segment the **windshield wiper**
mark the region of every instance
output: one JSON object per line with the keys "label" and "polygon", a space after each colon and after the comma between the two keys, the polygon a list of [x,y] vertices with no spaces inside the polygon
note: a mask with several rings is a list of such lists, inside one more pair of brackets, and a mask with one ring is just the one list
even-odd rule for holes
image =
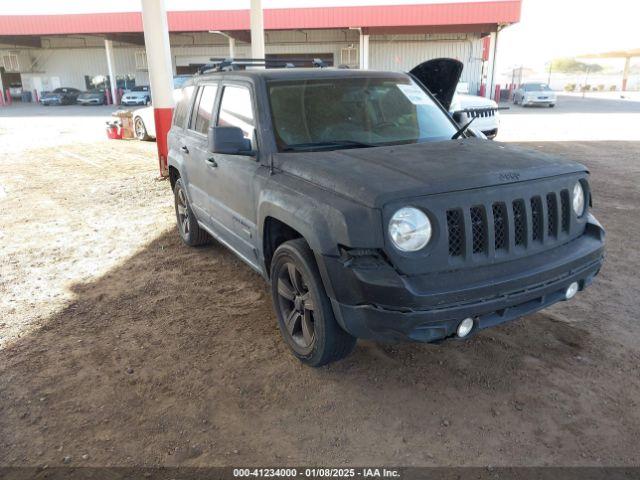
{"label": "windshield wiper", "polygon": [[473,117],[470,121],[463,126],[459,128],[455,134],[451,137],[452,141],[460,137],[477,117]]}
{"label": "windshield wiper", "polygon": [[285,151],[303,151],[319,149],[342,148],[366,148],[378,146],[379,145],[362,142],[349,140],[331,140],[333,141],[301,143],[289,145],[282,150]]}

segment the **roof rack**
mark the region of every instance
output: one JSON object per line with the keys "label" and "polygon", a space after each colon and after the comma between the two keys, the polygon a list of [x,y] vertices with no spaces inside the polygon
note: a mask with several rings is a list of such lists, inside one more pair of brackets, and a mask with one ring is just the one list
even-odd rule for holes
{"label": "roof rack", "polygon": [[199,68],[198,74],[225,71],[243,70],[249,67],[286,68],[294,68],[298,67],[311,66],[315,68],[325,68],[328,66],[326,61],[320,58],[309,59],[307,58],[244,58],[240,59],[230,58],[210,58],[210,63],[206,64]]}

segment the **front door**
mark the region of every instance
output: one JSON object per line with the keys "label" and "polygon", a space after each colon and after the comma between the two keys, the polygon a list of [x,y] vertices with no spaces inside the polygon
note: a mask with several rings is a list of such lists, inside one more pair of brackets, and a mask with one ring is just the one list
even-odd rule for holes
{"label": "front door", "polygon": [[[215,180],[211,183],[212,190],[210,196],[212,215],[223,237],[244,259],[258,268],[257,233],[256,223],[257,211],[254,185],[256,176],[261,167],[255,156],[218,154],[210,154],[216,165],[210,169]],[[217,125],[238,127],[244,132],[245,138],[251,139],[253,151],[258,149],[255,131],[255,120],[252,90],[248,84],[234,83],[223,84],[218,110]]]}

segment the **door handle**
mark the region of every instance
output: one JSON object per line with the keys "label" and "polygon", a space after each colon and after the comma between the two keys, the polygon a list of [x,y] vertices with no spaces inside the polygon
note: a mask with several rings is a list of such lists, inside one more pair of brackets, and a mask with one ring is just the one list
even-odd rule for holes
{"label": "door handle", "polygon": [[209,165],[210,166],[216,168],[214,167],[218,167],[218,165],[214,157],[212,156],[211,156],[207,158],[207,162]]}
{"label": "door handle", "polygon": [[181,149],[183,152],[188,154],[189,152],[189,150],[187,146],[185,145],[184,144],[181,148]]}

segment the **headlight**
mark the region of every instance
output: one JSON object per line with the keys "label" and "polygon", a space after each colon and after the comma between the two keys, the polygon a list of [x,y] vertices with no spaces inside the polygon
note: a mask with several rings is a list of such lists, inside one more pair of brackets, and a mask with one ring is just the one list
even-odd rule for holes
{"label": "headlight", "polygon": [[578,181],[574,186],[573,190],[572,199],[572,203],[573,209],[575,213],[578,217],[582,216],[585,210],[585,193],[582,184]]}
{"label": "headlight", "polygon": [[395,247],[402,251],[409,252],[417,251],[426,246],[430,239],[432,234],[432,227],[428,217],[421,211],[412,207],[404,207],[395,212],[389,223],[389,235]]}

